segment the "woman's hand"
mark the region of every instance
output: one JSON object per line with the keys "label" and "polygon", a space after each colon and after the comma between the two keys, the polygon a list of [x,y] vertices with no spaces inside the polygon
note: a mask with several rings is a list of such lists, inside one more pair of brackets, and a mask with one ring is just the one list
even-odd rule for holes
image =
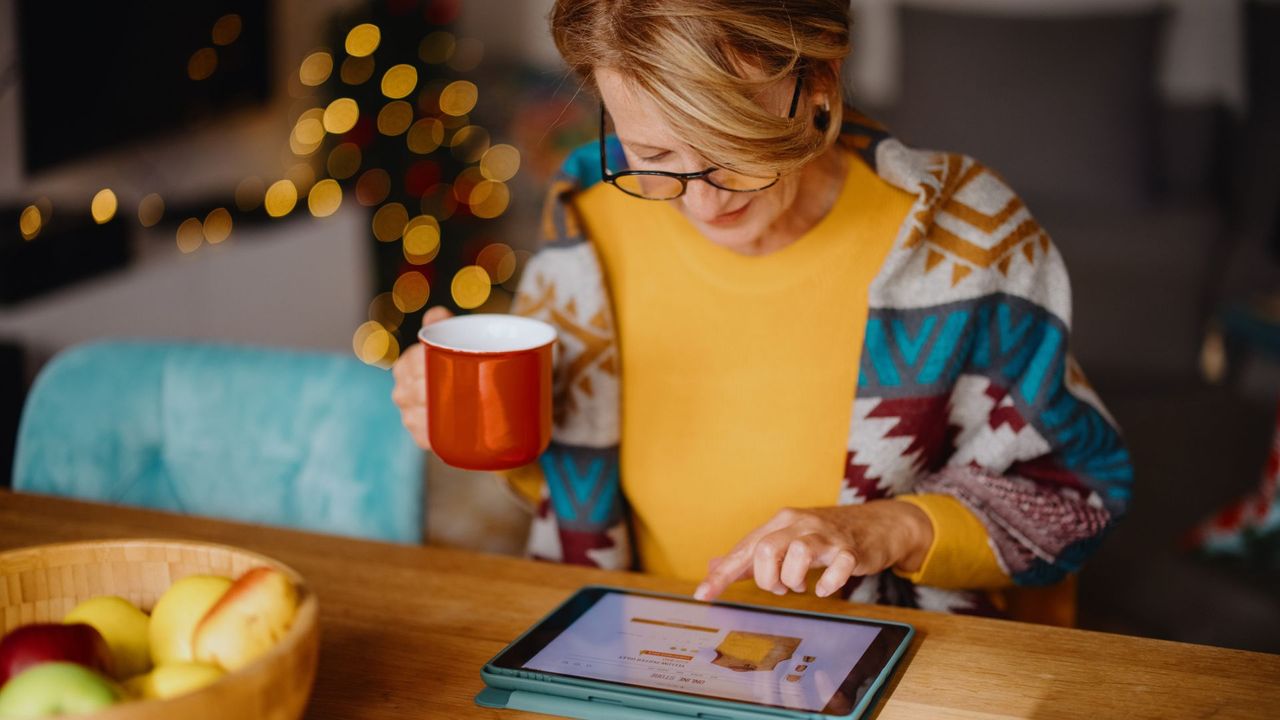
{"label": "woman's hand", "polygon": [[[415,341],[412,346],[403,352],[392,368],[395,384],[392,394],[392,400],[400,408],[402,422],[420,448],[430,450],[427,429],[426,390],[424,351],[422,344]],[[438,306],[428,310],[423,316],[422,325],[424,327],[451,317],[452,313],[446,308]]]}
{"label": "woman's hand", "polygon": [[807,572],[812,567],[826,567],[813,590],[821,598],[840,590],[850,577],[874,574],[894,566],[909,573],[919,569],[933,540],[933,527],[928,517],[918,506],[895,500],[877,500],[863,504],[803,509],[784,508],[769,521],[746,536],[727,555],[710,560],[708,576],[693,594],[697,600],[712,600],[738,579],[752,577],[760,588],[781,595],[790,590],[804,594]]}

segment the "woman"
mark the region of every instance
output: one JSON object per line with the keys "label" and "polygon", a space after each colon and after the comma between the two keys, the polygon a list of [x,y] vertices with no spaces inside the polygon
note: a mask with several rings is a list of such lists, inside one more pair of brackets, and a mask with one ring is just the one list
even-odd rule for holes
{"label": "woman", "polygon": [[[554,323],[561,337],[554,442],[537,464],[510,475],[510,483],[537,504],[529,551],[539,558],[647,571],[700,582],[694,596],[708,600],[743,578],[776,595],[795,592],[952,611],[989,612],[1002,608],[1001,588],[1055,584],[1074,571],[1125,509],[1133,471],[1114,426],[1066,351],[1069,289],[1061,257],[1020,201],[995,174],[967,157],[911,150],[844,105],[840,69],[849,47],[847,0],[558,0],[550,18],[556,44],[567,63],[601,99],[601,141],[572,154],[555,184],[543,223],[548,242],[526,267],[513,310]],[[412,434],[426,448],[422,358],[417,347],[397,362],[395,399]],[[448,315],[435,308],[424,323]]]}

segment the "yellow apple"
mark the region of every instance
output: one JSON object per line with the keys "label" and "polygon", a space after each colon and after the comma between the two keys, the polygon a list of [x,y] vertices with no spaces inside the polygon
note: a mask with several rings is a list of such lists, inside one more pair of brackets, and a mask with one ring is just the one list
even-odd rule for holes
{"label": "yellow apple", "polygon": [[210,608],[214,606],[233,584],[229,578],[207,575],[195,575],[183,578],[173,583],[157,602],[152,610],[149,632],[149,641],[152,663],[157,666],[178,662],[193,662],[192,641],[194,629]]}
{"label": "yellow apple", "polygon": [[229,672],[248,664],[265,653],[281,639],[290,626],[298,604],[298,590],[287,577],[274,568],[258,567],[243,574],[208,612],[196,627],[192,640],[195,660],[215,664]]}
{"label": "yellow apple", "polygon": [[81,602],[62,619],[65,624],[83,623],[93,626],[105,639],[113,658],[116,677],[125,678],[147,671],[151,666],[149,646],[149,617],[126,599],[114,596],[100,596]]}
{"label": "yellow apple", "polygon": [[156,698],[163,699],[192,692],[215,682],[225,674],[220,668],[208,664],[179,662],[156,667],[149,673],[132,678],[124,684],[126,689],[136,697],[151,699]]}

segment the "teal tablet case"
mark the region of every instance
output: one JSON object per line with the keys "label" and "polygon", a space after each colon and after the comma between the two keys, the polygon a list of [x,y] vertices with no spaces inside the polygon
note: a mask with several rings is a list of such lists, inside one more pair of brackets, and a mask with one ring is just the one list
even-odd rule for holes
{"label": "teal tablet case", "polygon": [[[672,720],[678,718],[698,718],[708,720],[833,720],[836,716],[798,710],[744,707],[741,703],[710,698],[682,696],[644,688],[621,688],[601,682],[552,676],[532,671],[512,671],[493,667],[492,662],[504,652],[506,647],[480,671],[487,687],[476,696],[475,703],[483,707],[514,709],[582,720]],[[897,625],[907,628],[907,634],[853,711],[842,718],[852,720],[862,718],[878,701],[887,683],[914,637],[914,628],[908,624],[874,620],[880,624]],[[803,611],[788,611],[801,615],[848,620],[849,616]],[[648,596],[687,599],[677,595],[643,592]],[[541,620],[511,643],[516,643],[541,622]],[[601,587],[606,590],[633,592],[623,588]],[[727,603],[740,607],[751,607],[734,603]]]}

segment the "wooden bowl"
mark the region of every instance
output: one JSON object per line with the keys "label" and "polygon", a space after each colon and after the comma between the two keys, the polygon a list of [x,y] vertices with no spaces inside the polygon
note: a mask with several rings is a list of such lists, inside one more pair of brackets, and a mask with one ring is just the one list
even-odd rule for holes
{"label": "wooden bowl", "polygon": [[147,612],[173,581],[194,574],[212,574],[235,578],[253,567],[271,566],[285,573],[298,586],[300,605],[290,630],[271,651],[251,664],[195,692],[165,700],[131,700],[90,715],[76,716],[87,720],[298,720],[303,714],[314,679],[318,656],[318,602],[299,575],[286,565],[265,556],[224,545],[184,541],[147,539],[98,541],[39,546],[0,553],[0,632],[33,622],[58,622],[79,602],[100,595],[119,595]]}

